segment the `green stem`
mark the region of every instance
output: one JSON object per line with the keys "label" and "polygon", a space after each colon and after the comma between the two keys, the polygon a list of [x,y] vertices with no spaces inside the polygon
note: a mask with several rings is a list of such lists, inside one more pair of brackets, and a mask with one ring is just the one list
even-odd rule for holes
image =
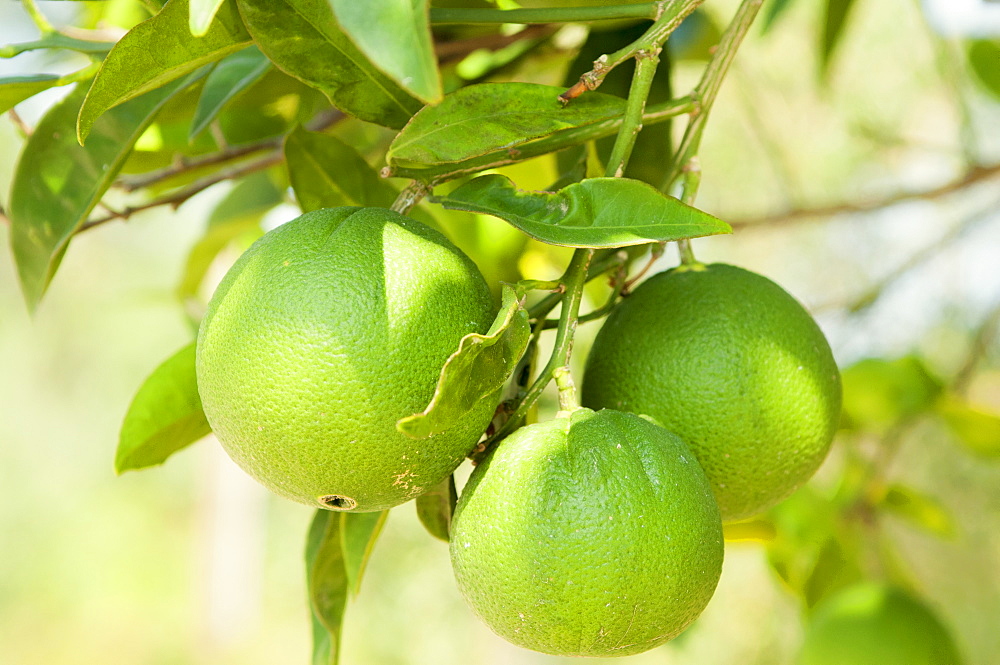
{"label": "green stem", "polygon": [[594,68],[580,77],[580,83],[573,88],[581,88],[574,94],[567,95],[572,97],[582,93],[583,89],[594,90],[600,85],[611,70],[642,52],[657,52],[669,36],[681,23],[689,15],[701,4],[704,0],[675,0],[660,3],[662,13],[658,16],[653,24],[638,40],[611,54],[604,55],[594,62]]}
{"label": "green stem", "polygon": [[618,6],[533,8],[509,10],[487,9],[436,8],[430,9],[430,22],[435,24],[538,24],[595,21],[621,19],[656,19],[661,9],[661,1],[642,4]]}
{"label": "green stem", "polygon": [[[612,291],[604,305],[578,318],[578,323],[584,323],[602,318],[608,314],[616,306],[617,301],[625,287],[627,282],[624,267],[624,263],[618,267],[620,273],[613,281]],[[558,327],[559,323],[559,319],[547,319],[542,322],[542,329],[554,329]]]}
{"label": "green stem", "polygon": [[[559,131],[546,137],[512,148],[497,151],[456,163],[449,163],[421,168],[410,168],[398,166],[388,167],[382,171],[383,177],[399,177],[417,179],[434,185],[485,170],[515,163],[615,134],[621,127],[624,115],[593,124]],[[643,126],[666,121],[674,117],[694,112],[695,104],[691,98],[683,97],[658,104],[649,106],[641,117]]]}
{"label": "green stem", "polygon": [[576,388],[570,370],[568,366],[563,366],[555,369],[554,374],[554,378],[558,391],[559,411],[568,414],[581,408],[577,397]]}
{"label": "green stem", "polygon": [[53,26],[42,13],[38,8],[34,0],[22,0],[23,6],[43,36],[56,32]]}
{"label": "green stem", "polygon": [[568,364],[572,349],[574,333],[577,325],[578,316],[589,265],[595,250],[582,248],[575,251],[568,267],[561,280],[565,287],[565,291],[562,295],[562,307],[552,355],[537,379],[531,385],[516,410],[491,439],[498,442],[509,435],[524,419],[545,388],[551,381],[557,369]]}
{"label": "green stem", "polygon": [[403,188],[390,208],[392,210],[398,213],[405,215],[425,197],[430,191],[430,187],[419,181],[413,180],[410,184]]}
{"label": "green stem", "polygon": [[715,100],[719,89],[740,45],[764,0],[743,0],[730,24],[724,33],[713,56],[692,95],[697,102],[697,106],[686,129],[672,166],[671,173],[667,180],[668,192],[683,174],[683,170],[697,153],[709,112]]}
{"label": "green stem", "polygon": [[639,51],[636,55],[636,66],[624,116],[607,166],[606,177],[622,177],[642,125],[643,113],[659,60],[658,47],[648,51]]}
{"label": "green stem", "polygon": [[[590,281],[612,269],[624,267],[628,259],[628,254],[621,250],[615,250],[602,254],[597,254],[588,269],[586,282]],[[562,292],[549,294],[527,309],[532,319],[539,320],[543,318],[557,306],[563,297]],[[555,328],[558,323],[554,321],[551,328]]]}

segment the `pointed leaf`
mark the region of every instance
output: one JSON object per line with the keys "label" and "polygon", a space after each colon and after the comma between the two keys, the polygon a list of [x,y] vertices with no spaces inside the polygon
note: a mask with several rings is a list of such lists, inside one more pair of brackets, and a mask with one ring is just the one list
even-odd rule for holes
{"label": "pointed leaf", "polygon": [[56,75],[38,74],[40,75],[14,76],[0,78],[0,114],[5,113],[21,102],[43,91],[59,85],[60,77]]}
{"label": "pointed leaf", "polygon": [[767,3],[762,14],[761,20],[762,34],[770,30],[780,17],[784,15],[786,11],[791,5],[791,0],[773,0]]}
{"label": "pointed leaf", "polygon": [[929,409],[934,405],[941,389],[941,382],[932,375],[921,359],[911,356],[890,360],[875,358],[862,360],[849,367],[842,373],[843,389],[843,418],[845,427],[862,428],[884,431],[897,423],[902,419],[912,417]]}
{"label": "pointed leaf", "polygon": [[941,537],[953,537],[957,531],[953,518],[946,508],[935,499],[919,492],[915,489],[898,484],[894,484],[886,489],[885,493],[877,503],[878,507],[928,532]]}
{"label": "pointed leaf", "polygon": [[501,175],[493,174],[475,178],[446,196],[431,199],[447,208],[492,215],[503,219],[534,238],[550,244],[575,247],[606,248],[642,244],[654,241],[669,241],[731,232],[729,225],[706,213],[665,195],[646,183],[625,178],[592,178],[570,185],[555,193],[518,190],[512,181]]}
{"label": "pointed leaf", "polygon": [[342,625],[348,593],[348,583],[341,541],[341,515],[321,508],[316,513],[309,529],[306,548],[306,565],[308,594],[313,620],[313,665],[337,665],[340,646]]}
{"label": "pointed leaf", "polygon": [[524,308],[519,296],[510,286],[504,284],[501,308],[489,331],[485,335],[474,333],[462,337],[458,350],[445,362],[432,400],[423,412],[406,417],[397,422],[397,430],[412,438],[425,438],[448,430],[475,408],[481,400],[493,395],[502,388],[515,369],[527,346],[531,333],[528,314]]}
{"label": "pointed leaf", "polygon": [[824,72],[828,69],[832,54],[842,36],[848,15],[854,3],[854,0],[827,0],[826,12],[821,49],[821,67]]}
{"label": "pointed leaf", "polygon": [[342,29],[370,62],[414,96],[426,103],[437,103],[442,98],[442,89],[429,22],[429,0],[330,0]]}
{"label": "pointed leaf", "polygon": [[415,501],[417,514],[420,521],[431,535],[445,542],[449,542],[452,517],[457,501],[457,493],[453,473],[428,492],[417,497]]}
{"label": "pointed leaf", "polygon": [[195,344],[192,342],[166,360],[145,380],[133,399],[122,425],[115,461],[116,473],[162,464],[170,455],[207,435],[211,430],[203,412],[195,375]]}
{"label": "pointed leaf", "polygon": [[389,514],[388,509],[380,512],[354,513],[346,512],[341,514],[341,541],[343,552],[344,563],[349,589],[352,594],[358,593],[364,572],[378,538]]}
{"label": "pointed leaf", "polygon": [[1000,414],[990,412],[973,406],[955,398],[941,400],[936,409],[952,432],[971,453],[987,458],[1000,458]]}
{"label": "pointed leaf", "polygon": [[237,0],[240,11],[255,42],[277,67],[301,81],[322,91],[337,108],[361,119],[394,128],[401,128],[421,106],[419,102],[372,65],[339,28],[328,0]]}
{"label": "pointed leaf", "polygon": [[134,27],[116,44],[103,63],[80,111],[77,132],[81,144],[86,139],[96,119],[109,109],[187,74],[243,48],[250,42],[250,37],[244,28],[239,15],[231,4],[223,5],[205,36],[197,39],[190,34],[188,24],[188,0],[172,0],[158,14]]}
{"label": "pointed leaf", "polygon": [[192,122],[189,136],[192,140],[212,123],[228,102],[262,78],[272,67],[271,63],[256,46],[250,46],[223,59],[208,76],[198,102]]}
{"label": "pointed leaf", "polygon": [[397,196],[396,190],[376,173],[356,150],[334,136],[307,131],[299,126],[285,140],[285,153],[291,183],[303,212],[324,208],[343,206],[361,206],[390,207]]}
{"label": "pointed leaf", "polygon": [[47,112],[26,144],[16,170],[10,203],[11,243],[27,305],[33,311],[41,299],[55,272],[72,236],[83,223],[113,181],[135,142],[152,121],[158,111],[173,96],[201,75],[197,73],[118,106],[95,124],[91,138],[86,147],[78,145],[73,131],[81,102],[86,91],[82,86]]}
{"label": "pointed leaf", "polygon": [[189,17],[189,28],[192,35],[198,37],[205,36],[208,31],[217,12],[225,0],[190,0]]}
{"label": "pointed leaf", "polygon": [[590,125],[619,117],[624,113],[625,100],[615,96],[592,92],[580,97],[565,107],[557,100],[563,88],[527,83],[487,83],[463,88],[446,96],[440,104],[422,109],[394,140],[387,154],[389,166],[417,168],[461,161],[500,150],[514,150],[517,146],[561,130]]}

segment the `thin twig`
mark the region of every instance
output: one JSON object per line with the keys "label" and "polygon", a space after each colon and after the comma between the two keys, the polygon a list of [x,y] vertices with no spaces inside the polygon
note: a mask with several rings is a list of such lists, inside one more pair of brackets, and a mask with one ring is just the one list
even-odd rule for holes
{"label": "thin twig", "polygon": [[955,374],[951,382],[952,391],[961,396],[965,396],[976,369],[989,350],[992,344],[996,343],[997,337],[1000,332],[1000,304],[997,304],[985,317],[978,327],[971,342],[970,348],[962,365]]}
{"label": "thin twig", "polygon": [[871,212],[883,209],[905,202],[917,200],[931,200],[947,196],[986,181],[1000,178],[1000,164],[986,167],[974,166],[968,170],[964,176],[952,182],[926,190],[911,192],[901,192],[879,199],[863,202],[854,202],[808,208],[801,208],[766,216],[730,221],[731,226],[735,229],[740,228],[746,229],[758,226],[774,226],[809,221],[816,221],[838,215]]}
{"label": "thin twig", "polygon": [[7,113],[9,118],[21,135],[25,138],[31,137],[33,129],[25,123],[15,109],[11,108]]}
{"label": "thin twig", "polygon": [[558,30],[559,26],[551,25],[539,25],[529,27],[513,35],[492,34],[469,39],[441,42],[435,44],[435,53],[440,63],[444,64],[450,62],[461,59],[478,50],[484,49],[493,51],[506,47],[519,41],[542,38],[552,35]]}

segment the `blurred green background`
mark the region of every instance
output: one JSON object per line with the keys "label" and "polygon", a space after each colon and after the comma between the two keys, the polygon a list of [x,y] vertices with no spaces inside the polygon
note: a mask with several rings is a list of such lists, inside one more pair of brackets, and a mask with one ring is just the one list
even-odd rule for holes
{"label": "blurred green background", "polygon": [[[771,564],[805,567],[814,587],[849,581],[852,561],[868,567],[867,546],[891,543],[892,571],[876,570],[915,589],[951,628],[968,664],[1000,664],[1000,435],[989,429],[1000,408],[1000,358],[995,324],[1000,300],[1000,147],[1000,98],[971,71],[968,39],[935,35],[916,1],[857,1],[826,73],[821,76],[815,36],[823,17],[819,3],[793,2],[766,33],[756,26],[719,96],[701,151],[703,178],[698,206],[739,225],[734,236],[694,241],[698,258],[742,264],[777,281],[815,312],[843,369],[864,358],[918,357],[933,381],[878,365],[847,384],[853,412],[827,463],[808,488],[762,522],[744,529],[750,540],[730,542],[720,589],[701,619],[675,643],[631,659],[638,665],[793,664],[803,636],[803,599],[794,574],[783,580]],[[194,332],[174,294],[187,256],[224,187],[194,198],[175,213],[156,210],[78,237],[34,320],[27,316],[9,252],[0,252],[0,664],[306,664],[310,648],[301,551],[311,510],[268,495],[233,466],[210,437],[154,470],[114,477],[112,462],[121,418],[141,381],[162,359],[189,341]],[[393,510],[358,597],[348,608],[342,662],[349,664],[541,664],[561,661],[507,645],[473,617],[454,588],[445,545],[426,536],[409,504]],[[872,530],[865,530],[835,499],[857,470],[880,458],[889,442]],[[801,523],[822,523],[826,511],[838,515],[861,554],[839,553],[839,564],[817,572],[815,546],[827,536],[802,535]],[[501,222],[455,216],[445,227],[471,253],[510,233]],[[567,253],[532,243],[517,265],[526,276],[549,279],[560,273]],[[8,117],[0,118],[0,204],[4,204],[21,137]],[[16,2],[0,5],[3,43],[32,39],[34,29]],[[551,156],[509,170],[522,187],[543,187],[556,178]],[[2,74],[72,66],[22,57],[0,64]],[[704,64],[682,59],[676,66],[675,90],[688,90]],[[505,77],[538,81],[544,68],[529,57],[515,64]],[[17,108],[30,125],[57,95],[44,95]],[[84,3],[39,3],[51,16],[69,22]],[[708,2],[707,16],[723,26],[736,3]],[[582,359],[597,326],[582,326],[576,359]],[[297,215],[285,205],[268,215],[271,225]],[[238,253],[234,249],[216,263],[218,276]],[[969,404],[986,418],[969,425]],[[677,264],[670,247],[658,267]],[[583,37],[571,29],[563,37],[568,45]],[[9,245],[8,227],[0,224],[0,241]],[[595,286],[588,306],[602,303]],[[895,200],[914,191],[932,195]]]}

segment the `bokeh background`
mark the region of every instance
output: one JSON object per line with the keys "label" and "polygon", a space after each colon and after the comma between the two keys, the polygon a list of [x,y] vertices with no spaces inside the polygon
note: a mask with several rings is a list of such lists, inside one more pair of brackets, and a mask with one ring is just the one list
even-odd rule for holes
{"label": "bokeh background", "polygon": [[[187,256],[226,185],[189,200],[177,212],[154,210],[79,236],[34,319],[27,315],[9,252],[0,252],[0,663],[15,665],[198,665],[307,663],[311,648],[301,552],[311,510],[268,495],[231,464],[211,436],[170,459],[163,467],[115,477],[112,464],[120,422],[137,387],[160,361],[193,338],[193,326],[174,294]],[[942,390],[987,415],[1000,413],[1000,363],[996,324],[1000,299],[1000,56],[969,62],[971,39],[1000,40],[995,24],[960,19],[977,4],[858,0],[824,74],[817,48],[824,3],[793,2],[766,32],[755,26],[719,96],[701,151],[703,178],[698,205],[738,226],[733,236],[694,241],[700,260],[738,263],[777,281],[815,312],[843,369],[865,358],[917,357]],[[856,538],[891,542],[900,572],[951,629],[969,665],[996,665],[1000,656],[1000,440],[991,443],[988,420],[980,422],[978,452],[931,408],[886,423],[849,423],[811,487],[789,502],[828,501],[858,458],[871,459],[891,439],[884,479],[912,491],[911,509],[879,514],[877,528]],[[472,617],[454,586],[445,545],[428,537],[408,504],[392,511],[359,595],[347,610],[342,662],[349,664],[553,664],[562,661],[509,646]],[[744,540],[728,542],[722,584],[703,617],[675,643],[631,659],[637,665],[793,664],[803,636],[803,597],[774,571],[776,515],[747,526]],[[519,252],[521,240],[500,221],[467,217],[451,219],[450,234],[472,252],[492,245],[496,271],[505,246]],[[530,242],[515,264],[527,277],[550,278],[560,274],[568,253]],[[0,119],[0,206],[5,203],[22,136],[8,116]],[[18,3],[0,3],[0,43],[32,40],[35,30]],[[0,63],[0,74],[74,70],[74,62],[25,55]],[[550,156],[508,170],[521,185],[542,188],[558,175]],[[503,78],[557,83],[563,75],[526,56],[506,67]],[[57,22],[70,23],[99,3],[41,2],[39,6]],[[111,1],[101,8],[111,29],[139,19],[131,3]],[[675,63],[677,91],[693,86],[704,63],[695,56]],[[30,126],[61,93],[57,91],[22,103],[17,111]],[[703,17],[722,27],[736,3],[707,2]],[[583,28],[567,28],[545,57],[581,42]],[[273,226],[298,214],[290,204],[270,212],[264,224]],[[577,358],[582,358],[597,326],[581,327]],[[216,262],[218,276],[239,252],[235,246]],[[587,307],[601,304],[601,287],[593,287]],[[677,264],[670,247],[656,268]],[[9,246],[8,226],[0,224],[0,243]]]}

